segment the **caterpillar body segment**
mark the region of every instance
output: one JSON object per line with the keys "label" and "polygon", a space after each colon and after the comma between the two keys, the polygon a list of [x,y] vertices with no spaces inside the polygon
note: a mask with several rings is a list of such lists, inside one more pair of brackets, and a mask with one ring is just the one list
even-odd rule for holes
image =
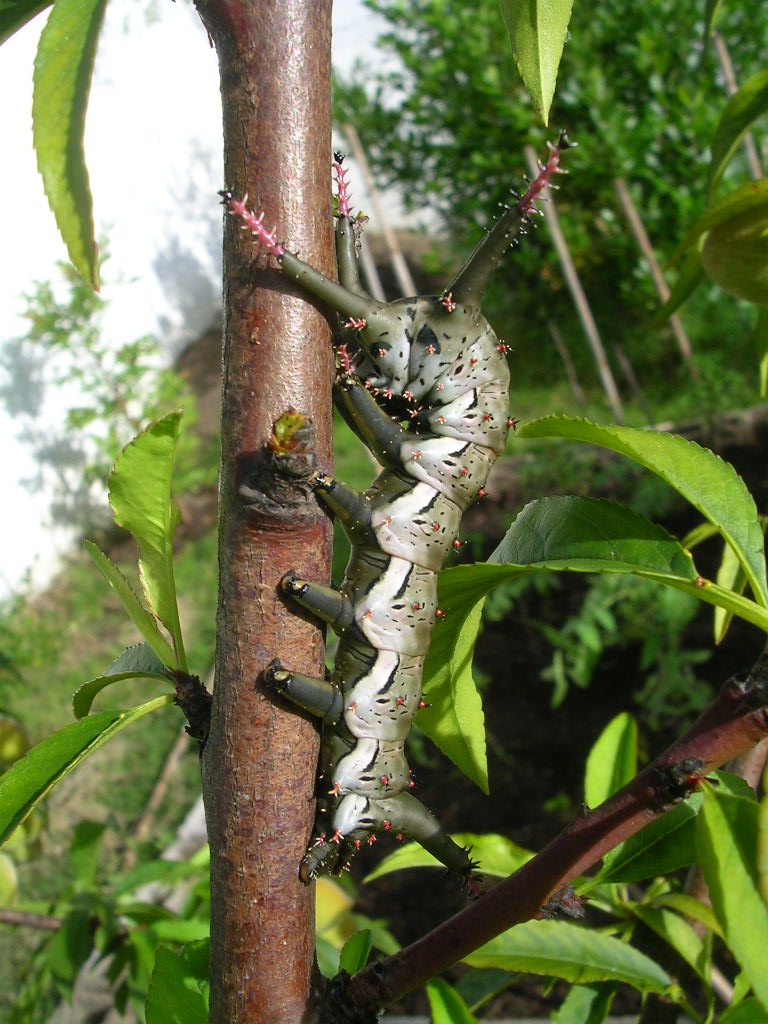
{"label": "caterpillar body segment", "polygon": [[336,343],[341,363],[334,399],[344,419],[385,468],[362,493],[323,473],[314,473],[311,483],[318,497],[340,521],[350,539],[351,555],[339,589],[287,575],[280,584],[287,595],[334,628],[341,638],[330,679],[321,680],[293,673],[274,661],[263,674],[267,685],[324,722],[318,777],[318,810],[312,838],[299,870],[302,881],[343,870],[359,846],[372,843],[380,832],[412,837],[469,884],[473,865],[467,851],[453,842],[430,811],[415,796],[403,746],[420,705],[423,663],[437,618],[437,573],[457,540],[462,513],[482,491],[496,457],[504,448],[509,427],[509,371],[505,348],[479,310],[481,294],[500,257],[534,210],[533,202],[557,170],[563,137],[521,200],[507,208],[442,296],[404,298],[387,304],[370,298],[360,281],[345,172],[338,154],[334,163],[338,208],[336,239],[340,283],[331,281],[285,250],[244,204],[223,193],[226,202],[288,276],[330,307],[340,317]]}

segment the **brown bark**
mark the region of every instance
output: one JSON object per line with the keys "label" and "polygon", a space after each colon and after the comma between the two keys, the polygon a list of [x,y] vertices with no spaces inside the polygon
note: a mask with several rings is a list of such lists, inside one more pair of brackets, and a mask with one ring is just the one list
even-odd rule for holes
{"label": "brown bark", "polygon": [[[261,670],[276,655],[294,670],[322,675],[323,647],[321,631],[286,607],[276,590],[281,575],[292,568],[309,578],[327,579],[330,553],[329,525],[311,498],[297,492],[290,519],[246,510],[239,491],[270,434],[273,422],[291,406],[311,416],[316,426],[318,463],[326,469],[330,461],[330,393],[332,366],[328,327],[321,313],[265,263],[232,218],[227,218],[224,252],[224,329],[217,664],[211,732],[203,757],[203,786],[211,851],[211,1022],[230,1024],[307,1021],[314,958],[313,891],[299,883],[297,872],[314,816],[314,776],[318,743],[315,725],[265,693],[259,683]],[[261,210],[286,246],[323,272],[333,275],[330,173],[330,0],[197,0],[198,9],[218,53],[221,79],[226,186]]]}

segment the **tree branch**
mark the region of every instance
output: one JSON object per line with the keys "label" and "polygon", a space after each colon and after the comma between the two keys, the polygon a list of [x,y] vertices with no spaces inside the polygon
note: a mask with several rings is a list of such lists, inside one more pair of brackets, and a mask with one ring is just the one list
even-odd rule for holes
{"label": "tree branch", "polygon": [[745,679],[732,677],[723,686],[718,697],[686,733],[623,788],[596,809],[583,812],[539,854],[473,904],[399,953],[365,968],[349,981],[346,999],[363,1008],[381,1007],[415,988],[510,927],[537,916],[544,904],[572,879],[596,863],[607,852],[674,805],[709,772],[754,746],[768,734],[768,651],[763,654]]}
{"label": "tree branch", "polygon": [[[330,532],[327,518],[296,481],[278,501],[263,473],[263,455],[275,421],[293,406],[313,420],[317,445],[305,454],[329,470],[332,361],[329,329],[321,312],[261,257],[234,219],[227,216],[224,251],[224,327],[217,659],[210,733],[203,755],[203,789],[211,853],[211,1023],[216,1024],[274,1021],[297,1024],[308,1019],[314,961],[314,890],[299,883],[297,872],[314,818],[314,782],[319,741],[317,726],[261,689],[260,672],[277,655],[298,672],[323,675],[323,637],[318,627],[288,608],[278,595],[277,582],[290,568],[313,580],[329,578]],[[330,276],[334,275],[330,170],[330,0],[195,0],[219,58],[224,128],[225,186],[249,197],[278,229],[281,242]],[[248,509],[241,490],[245,483],[266,498],[257,514]]]}

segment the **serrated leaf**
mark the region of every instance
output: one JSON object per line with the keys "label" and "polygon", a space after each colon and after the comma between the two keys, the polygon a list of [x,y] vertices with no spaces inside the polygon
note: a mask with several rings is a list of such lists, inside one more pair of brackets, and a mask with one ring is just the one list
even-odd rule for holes
{"label": "serrated leaf", "polygon": [[717,1024],[768,1024],[768,1012],[763,1008],[755,997],[750,997],[737,1004],[732,1005],[725,1009],[717,1018]]}
{"label": "serrated leaf", "polygon": [[502,15],[509,37],[512,53],[522,79],[530,95],[534,108],[547,126],[559,67],[571,14],[573,0],[501,0]]}
{"label": "serrated leaf", "polygon": [[704,903],[695,897],[684,893],[663,893],[650,898],[650,905],[671,909],[684,916],[698,921],[715,934],[722,939],[722,930],[709,904]]}
{"label": "serrated leaf", "polygon": [[598,874],[589,880],[589,885],[609,882],[625,882],[638,881],[674,871],[691,864],[695,859],[695,817],[701,801],[701,794],[695,793],[684,802],[650,823],[613,849],[604,859],[603,865]]}
{"label": "serrated leaf", "polygon": [[342,949],[339,960],[339,971],[345,971],[351,976],[363,968],[367,962],[372,946],[372,931],[368,929],[363,929],[354,933],[345,943]]}
{"label": "serrated leaf", "polygon": [[461,997],[453,987],[441,979],[437,978],[427,982],[426,991],[429,1001],[432,1024],[477,1024],[476,1018],[472,1015]]}
{"label": "serrated leaf", "polygon": [[[746,576],[732,548],[726,543],[723,547],[723,554],[717,571],[716,580],[718,586],[736,593],[741,593],[746,585]],[[713,619],[714,636],[713,638],[716,645],[721,643],[725,636],[732,620],[733,616],[732,612],[724,608],[715,606]]]}
{"label": "serrated leaf", "polygon": [[52,0],[0,0],[0,44],[4,42],[20,28],[41,11],[52,4]]}
{"label": "serrated leaf", "polygon": [[611,571],[632,572],[650,577],[664,576],[694,582],[698,575],[690,555],[671,534],[632,510],[612,500],[567,496],[555,496],[529,502],[520,512],[505,536],[490,557],[490,562],[512,566],[566,569],[577,571]]}
{"label": "serrated leaf", "polygon": [[129,616],[163,665],[171,669],[178,667],[178,661],[172,648],[164,636],[160,633],[155,618],[145,607],[119,568],[91,541],[84,540],[83,545],[94,561],[106,580],[115,592]]}
{"label": "serrated leaf", "polygon": [[457,980],[455,988],[472,1013],[481,1007],[490,999],[499,994],[517,980],[517,974],[513,972],[508,972],[492,968],[480,970],[476,969],[465,973]]}
{"label": "serrated leaf", "polygon": [[472,674],[472,660],[485,597],[471,604],[466,599],[467,595],[456,594],[452,578],[441,573],[438,582],[438,601],[446,619],[438,621],[433,633],[423,672],[423,695],[426,706],[417,716],[417,724],[439,749],[487,794],[488,782],[484,720],[482,702]]}
{"label": "serrated leaf", "polygon": [[171,481],[174,458],[179,435],[182,413],[177,411],[150,425],[125,447],[118,457],[109,478],[109,499],[116,522],[132,534],[138,544],[140,578],[150,608],[172,635],[181,668],[185,670],[172,561],[172,541],[175,528],[179,521],[178,509],[171,496]]}
{"label": "serrated leaf", "polygon": [[595,983],[588,985],[573,986],[558,1010],[552,1015],[552,1024],[602,1024],[610,1010],[610,1006],[616,990],[616,985],[608,983]]}
{"label": "serrated leaf", "polygon": [[520,427],[519,434],[526,437],[560,437],[592,443],[620,453],[653,471],[673,487],[711,522],[735,551],[744,569],[756,602],[764,608],[768,605],[768,589],[762,531],[753,498],[732,466],[710,451],[685,438],[656,431],[614,426],[602,426],[585,420],[551,415]]}
{"label": "serrated leaf", "polygon": [[[483,834],[459,833],[452,836],[453,840],[459,845],[471,850],[472,858],[478,861],[481,874],[505,877],[515,871],[532,857],[533,853],[519,846],[504,836],[491,833]],[[384,858],[365,878],[366,883],[390,873],[412,867],[432,867],[444,869],[444,865],[417,843],[411,842],[400,847]]]}
{"label": "serrated leaf", "polygon": [[606,800],[634,777],[637,769],[637,727],[633,717],[627,713],[621,713],[608,723],[588,754],[584,781],[585,801],[588,807],[594,808]]}
{"label": "serrated leaf", "polygon": [[623,942],[610,936],[564,921],[536,920],[517,925],[466,957],[465,962],[474,967],[493,967],[555,977],[577,984],[607,981],[624,982],[644,992],[664,992],[672,985],[666,972],[649,957]]}
{"label": "serrated leaf", "polygon": [[[756,997],[768,1010],[768,973],[765,968],[768,958],[768,910],[760,896],[755,882],[754,850],[757,840],[757,805],[743,798],[723,797],[708,789],[705,793],[697,828],[697,849],[700,868],[707,884],[713,908],[722,927],[729,949],[748,978]],[[726,801],[739,805],[737,815],[726,813]]]}
{"label": "serrated leaf", "polygon": [[72,697],[73,709],[76,718],[83,718],[89,713],[94,699],[102,690],[114,683],[133,678],[144,678],[155,679],[167,685],[173,685],[163,664],[148,644],[144,643],[128,647],[112,663],[103,675],[89,680],[80,686]]}
{"label": "serrated leaf", "polygon": [[768,214],[768,201],[742,212],[737,213],[714,226],[704,237],[701,252],[702,266],[709,279],[730,294],[747,302],[768,306]]}
{"label": "serrated leaf", "polygon": [[717,125],[710,145],[711,157],[708,175],[710,196],[719,180],[726,165],[743,136],[753,122],[768,110],[768,70],[763,70],[748,78],[729,99]]}
{"label": "serrated leaf", "polygon": [[82,761],[124,728],[151,712],[172,703],[173,696],[162,696],[129,710],[101,712],[69,725],[45,739],[12,765],[0,778],[0,846],[6,840],[50,789]]}
{"label": "serrated leaf", "polygon": [[708,980],[708,963],[707,948],[692,926],[680,916],[668,909],[660,908],[636,903],[631,905],[631,911],[639,920],[671,946],[686,963],[704,980]]}
{"label": "serrated leaf", "polygon": [[[633,511],[608,500],[557,496],[531,502],[523,510],[491,557],[493,561],[511,559],[504,567],[514,576],[533,571],[617,572],[629,573],[670,586],[705,602],[725,608],[768,632],[768,612],[752,601],[726,590],[698,576],[690,556],[674,538]],[[528,565],[516,564],[515,560],[528,559]]]}
{"label": "serrated leaf", "polygon": [[107,0],[57,0],[41,33],[34,65],[34,83],[32,111],[34,145],[46,195],[72,262],[84,280],[98,288],[98,262],[93,223],[92,203],[83,149],[85,116],[97,43]]}
{"label": "serrated leaf", "polygon": [[670,260],[675,261],[704,234],[725,221],[764,205],[768,199],[768,178],[746,183],[733,191],[721,200],[710,206],[684,234]]}
{"label": "serrated leaf", "polygon": [[188,963],[168,949],[161,946],[157,950],[145,1007],[146,1024],[208,1024],[208,1002],[200,981]]}

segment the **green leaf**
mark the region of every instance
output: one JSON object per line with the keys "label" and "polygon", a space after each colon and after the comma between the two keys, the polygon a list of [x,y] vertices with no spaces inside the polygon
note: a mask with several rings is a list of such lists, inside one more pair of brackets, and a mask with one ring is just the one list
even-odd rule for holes
{"label": "green leaf", "polygon": [[75,878],[78,890],[83,890],[92,884],[95,878],[98,865],[98,859],[102,838],[107,826],[104,822],[84,820],[77,823],[74,829],[69,851],[69,859]]}
{"label": "green leaf", "polygon": [[[471,850],[473,858],[479,861],[479,869],[482,874],[504,877],[512,873],[533,856],[531,852],[519,846],[504,836],[492,833],[484,834],[460,833],[451,836],[459,845]],[[366,876],[365,883],[395,871],[416,867],[429,867],[444,868],[441,863],[415,841],[401,846],[382,860],[373,871]]]}
{"label": "green leaf", "polygon": [[614,984],[600,983],[595,984],[574,986],[569,992],[566,998],[552,1017],[553,1024],[601,1024],[607,1016],[616,988]]}
{"label": "green leaf", "polygon": [[694,582],[698,576],[691,557],[668,532],[632,510],[612,500],[567,496],[556,496],[529,502],[520,513],[488,561],[519,567],[566,569],[573,571],[609,571],[630,572],[653,578],[662,576]]}
{"label": "green leaf", "polygon": [[143,604],[119,568],[90,541],[84,539],[83,544],[86,550],[91,556],[104,577],[115,592],[129,616],[162,664],[170,669],[179,667],[175,653],[166,639],[159,631],[156,620]]}
{"label": "green leaf", "polygon": [[523,923],[505,932],[465,958],[465,962],[474,967],[494,967],[555,977],[577,984],[605,981],[623,982],[645,992],[665,992],[672,982],[661,967],[644,954],[615,938],[565,921],[537,920]]}
{"label": "green leaf", "polygon": [[[726,543],[723,547],[723,554],[717,571],[716,582],[719,587],[740,594],[746,585],[746,576],[739,562],[733,549]],[[724,638],[734,615],[723,607],[714,606],[714,644],[720,644]]]}
{"label": "green leaf", "polygon": [[717,936],[722,938],[722,929],[710,906],[694,897],[683,893],[666,893],[653,897],[650,901],[652,905],[672,909],[687,917],[700,922]]}
{"label": "green leaf", "polygon": [[146,1002],[145,1011],[147,1024],[208,1024],[207,981],[202,981],[197,975],[197,967],[182,956],[175,955],[170,949],[160,946],[157,950]]}
{"label": "green leaf", "polygon": [[765,399],[768,388],[768,309],[764,306],[758,306],[753,338],[758,358],[759,386],[759,397]]}
{"label": "green leaf", "polygon": [[633,778],[637,769],[637,727],[633,717],[627,713],[621,713],[609,722],[591,749],[587,758],[584,787],[587,807],[595,808]]}
{"label": "green leaf", "polygon": [[768,768],[763,775],[763,795],[759,805],[758,816],[757,849],[756,865],[758,878],[758,887],[764,903],[768,908]]}
{"label": "green leaf", "polygon": [[346,942],[342,949],[339,960],[339,971],[344,970],[351,976],[363,968],[367,962],[372,945],[372,930],[364,929],[354,933]]}
{"label": "green leaf", "polygon": [[677,914],[668,909],[652,907],[644,904],[632,903],[631,908],[632,913],[649,928],[671,946],[678,954],[703,980],[707,981],[709,968],[707,947],[691,925]]}
{"label": "green leaf", "polygon": [[711,155],[708,177],[708,187],[711,195],[725,167],[744,134],[755,120],[768,110],[768,70],[763,70],[747,79],[729,99],[717,125],[710,145]]}
{"label": "green leaf", "polygon": [[109,477],[109,498],[116,522],[133,535],[139,547],[139,568],[141,581],[150,608],[171,633],[181,669],[186,670],[178,613],[172,558],[172,537],[179,518],[178,508],[171,498],[171,480],[174,457],[179,435],[182,413],[178,411],[150,425],[122,450]]}
{"label": "green leaf", "polygon": [[501,0],[501,10],[510,41],[512,53],[522,79],[530,95],[534,108],[546,126],[547,125],[559,67],[572,8],[573,0]]}
{"label": "green leaf", "polygon": [[163,664],[149,645],[144,643],[128,647],[112,663],[103,675],[94,678],[81,685],[73,696],[73,709],[76,718],[83,718],[89,713],[93,701],[99,692],[113,683],[132,678],[152,678],[167,684],[171,682]]}
{"label": "green leaf", "polygon": [[712,228],[705,236],[701,251],[702,267],[709,278],[728,293],[747,302],[768,306],[768,199],[761,204],[727,218]]}
{"label": "green leaf", "polygon": [[181,918],[173,916],[168,918],[155,921],[150,926],[151,930],[159,940],[180,943],[185,943],[204,940],[208,937],[210,929],[210,918]]}
{"label": "green leaf", "polygon": [[659,327],[686,301],[698,286],[705,276],[700,257],[700,247],[696,246],[686,257],[668,298],[654,316],[652,322],[653,327]]}
{"label": "green leaf", "polygon": [[706,47],[714,30],[715,23],[722,1],[723,0],[706,0],[705,15],[704,39]]}
{"label": "green leaf", "polygon": [[20,723],[10,716],[0,713],[0,772],[3,771],[26,752],[30,745],[28,735]]}
{"label": "green leaf", "polygon": [[699,817],[697,831],[697,849],[701,870],[708,887],[713,908],[722,927],[729,949],[748,978],[754,992],[764,1009],[768,1009],[768,911],[759,894],[755,880],[754,851],[757,838],[757,805],[745,799],[719,795],[707,787]]}
{"label": "green leaf", "polygon": [[171,695],[156,698],[130,710],[101,712],[69,725],[45,739],[12,765],[0,778],[0,846],[14,830],[57,782],[75,768],[85,757],[93,752],[124,728],[151,712],[172,703]]}
{"label": "green leaf", "polygon": [[619,845],[605,856],[602,867],[598,874],[589,880],[589,885],[609,882],[631,882],[666,874],[693,863],[695,859],[695,817],[701,801],[701,795],[695,792],[691,797],[665,814],[651,822]]}
{"label": "green leaf", "polygon": [[711,522],[734,549],[744,569],[756,602],[764,608],[768,606],[768,591],[762,531],[754,502],[745,485],[732,466],[707,449],[681,437],[656,431],[614,426],[601,426],[584,419],[550,416],[525,425],[518,432],[525,437],[563,437],[595,444],[620,453],[653,471],[673,487]]}
{"label": "green leaf", "polygon": [[423,694],[426,707],[418,713],[417,724],[439,749],[487,794],[488,784],[484,721],[482,702],[472,675],[472,660],[475,643],[480,624],[484,595],[493,585],[486,588],[479,600],[473,601],[470,592],[461,590],[461,582],[446,573],[441,573],[438,580],[438,600],[446,619],[438,621],[433,632],[423,674]]}
{"label": "green leaf", "polygon": [[709,207],[685,233],[671,257],[672,263],[680,258],[685,251],[699,239],[699,237],[718,225],[734,217],[764,205],[768,200],[768,178],[746,183],[730,193],[720,201]]}
{"label": "green leaf", "polygon": [[0,0],[0,44],[5,41],[27,22],[42,10],[51,5],[52,0]]}
{"label": "green leaf", "polygon": [[107,0],[57,0],[40,37],[35,61],[32,112],[34,145],[46,195],[72,262],[84,280],[98,288],[98,259],[93,227],[92,204],[83,149],[85,116],[98,37]]}
{"label": "green leaf", "polygon": [[427,982],[426,991],[429,1000],[432,1024],[477,1024],[476,1018],[470,1013],[461,997],[451,985],[441,979],[437,978]]}
{"label": "green leaf", "polygon": [[52,938],[47,951],[48,965],[58,986],[70,994],[76,978],[92,951],[93,947],[91,920],[87,911],[77,908],[67,914],[62,925]]}
{"label": "green leaf", "polygon": [[323,976],[329,979],[334,977],[338,972],[338,948],[321,935],[317,934],[315,938],[315,952],[318,969]]}
{"label": "green leaf", "polygon": [[757,999],[753,997],[749,997],[740,1003],[726,1008],[717,1018],[717,1024],[768,1024],[768,1012],[762,1007]]}
{"label": "green leaf", "polygon": [[502,992],[518,979],[517,972],[508,972],[494,968],[480,970],[476,969],[466,972],[457,980],[455,988],[472,1013],[481,1007],[490,999]]}
{"label": "green leaf", "polygon": [[18,889],[18,878],[16,868],[13,860],[4,853],[0,853],[0,907],[6,907],[16,900]]}

